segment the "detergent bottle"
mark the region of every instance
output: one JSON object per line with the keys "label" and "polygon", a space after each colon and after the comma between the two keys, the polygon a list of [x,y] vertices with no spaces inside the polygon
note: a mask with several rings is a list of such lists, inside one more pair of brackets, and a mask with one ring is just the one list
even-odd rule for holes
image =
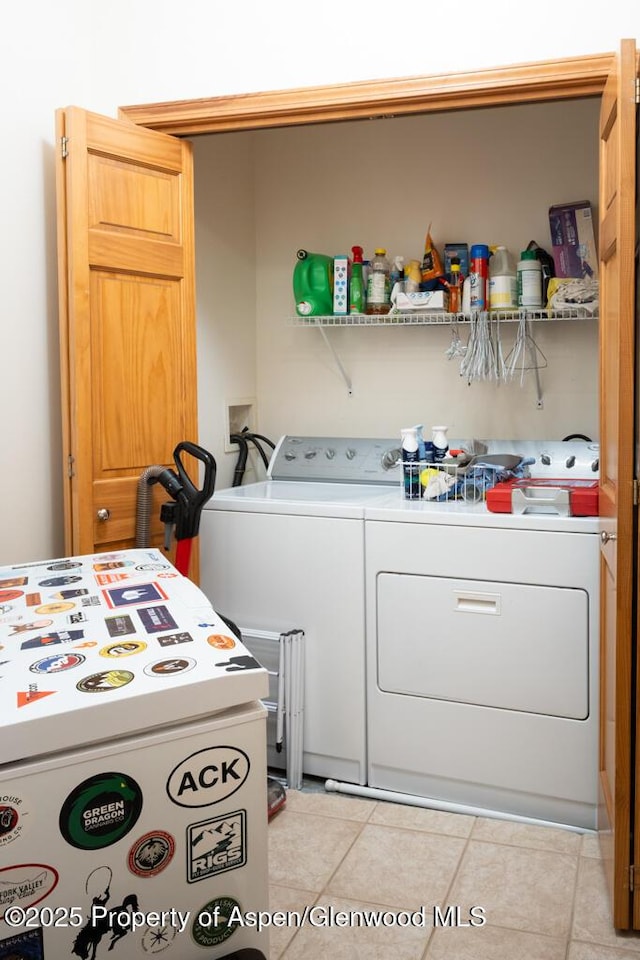
{"label": "detergent bottle", "polygon": [[294,269],[293,278],[293,288],[296,310],[299,316],[307,317],[331,315],[333,311],[333,258],[327,255],[310,253],[301,248],[297,253],[297,262]]}
{"label": "detergent bottle", "polygon": [[351,270],[351,274],[349,298],[349,314],[361,314],[365,313],[366,303],[366,296],[363,273],[363,263],[362,259],[363,251],[362,247],[356,245],[352,247],[353,260]]}

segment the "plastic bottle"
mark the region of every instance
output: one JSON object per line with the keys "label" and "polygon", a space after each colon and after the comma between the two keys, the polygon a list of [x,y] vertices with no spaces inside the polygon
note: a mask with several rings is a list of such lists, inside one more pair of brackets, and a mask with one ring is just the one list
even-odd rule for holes
{"label": "plastic bottle", "polygon": [[372,259],[368,278],[366,314],[385,314],[389,312],[390,306],[390,267],[385,248],[376,248],[374,258]]}
{"label": "plastic bottle", "polygon": [[541,263],[537,258],[535,250],[523,250],[517,269],[517,286],[518,306],[534,310],[542,308],[542,272]]}
{"label": "plastic bottle", "polygon": [[365,311],[366,299],[363,272],[363,264],[362,260],[363,248],[357,245],[352,247],[353,260],[352,264],[349,297],[349,314],[363,314]]}
{"label": "plastic bottle", "polygon": [[512,257],[506,247],[498,246],[489,262],[489,310],[508,310],[518,308],[517,294],[516,267]]}
{"label": "plastic bottle", "polygon": [[443,461],[449,448],[447,435],[448,427],[446,426],[434,426],[432,429],[432,440],[434,448],[434,459],[436,462]]}
{"label": "plastic bottle", "polygon": [[405,270],[405,293],[418,292],[420,287],[421,279],[421,264],[419,260],[411,259]]}
{"label": "plastic bottle", "polygon": [[462,287],[463,279],[460,272],[460,259],[455,257],[451,259],[450,268],[449,295],[449,304],[448,313],[459,313],[462,308]]}
{"label": "plastic bottle", "polygon": [[470,305],[471,311],[486,311],[488,307],[487,287],[488,275],[489,249],[488,245],[482,244],[471,245],[470,256]]}
{"label": "plastic bottle", "polygon": [[403,466],[404,495],[406,499],[419,499],[421,495],[419,454],[418,431],[416,427],[401,429],[401,451]]}

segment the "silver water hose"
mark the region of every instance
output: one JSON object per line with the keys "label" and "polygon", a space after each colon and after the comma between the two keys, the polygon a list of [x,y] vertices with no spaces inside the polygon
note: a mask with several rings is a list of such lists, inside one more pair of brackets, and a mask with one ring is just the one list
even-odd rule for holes
{"label": "silver water hose", "polygon": [[166,467],[155,465],[145,469],[138,479],[137,492],[136,535],[136,547],[148,547],[150,543],[150,518],[153,493],[152,484],[166,469]]}

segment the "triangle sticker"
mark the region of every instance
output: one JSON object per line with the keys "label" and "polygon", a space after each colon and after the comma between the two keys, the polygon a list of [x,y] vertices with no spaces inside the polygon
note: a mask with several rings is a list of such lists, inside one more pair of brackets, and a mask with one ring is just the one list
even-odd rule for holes
{"label": "triangle sticker", "polygon": [[22,707],[39,699],[43,698],[56,692],[57,691],[33,691],[31,692],[17,692],[17,704],[18,708]]}

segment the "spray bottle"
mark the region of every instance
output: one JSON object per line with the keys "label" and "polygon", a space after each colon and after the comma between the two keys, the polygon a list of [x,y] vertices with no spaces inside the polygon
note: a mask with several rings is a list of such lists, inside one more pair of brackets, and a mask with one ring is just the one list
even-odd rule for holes
{"label": "spray bottle", "polygon": [[365,284],[363,274],[363,248],[357,245],[352,247],[353,259],[351,271],[349,302],[349,314],[365,314],[366,302]]}
{"label": "spray bottle", "polygon": [[406,499],[419,499],[421,494],[420,483],[420,472],[418,430],[416,426],[408,428],[401,429],[402,444],[401,449],[403,469],[404,495]]}

